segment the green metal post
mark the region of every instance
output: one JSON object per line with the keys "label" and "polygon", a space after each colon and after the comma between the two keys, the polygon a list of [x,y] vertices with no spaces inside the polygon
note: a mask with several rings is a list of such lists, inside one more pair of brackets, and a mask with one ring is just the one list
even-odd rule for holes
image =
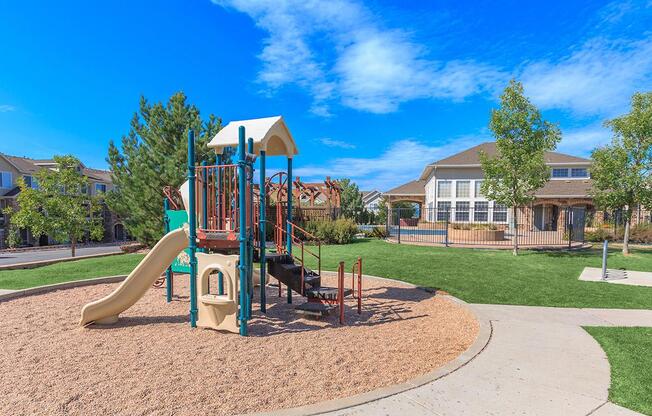
{"label": "green metal post", "polygon": [[[292,206],[293,196],[292,183],[293,185],[292,162],[292,158],[288,156],[287,161],[287,211],[286,234],[287,232],[286,249],[287,252],[290,256],[292,253],[292,239],[291,235],[292,231],[291,225],[292,217],[292,212],[293,208]],[[287,303],[290,304],[292,303],[292,290],[288,284],[287,291]]]}
{"label": "green metal post", "polygon": [[262,149],[260,152],[260,169],[259,212],[259,228],[260,234],[259,238],[260,244],[260,296],[261,312],[266,313],[266,205],[265,184],[266,166],[265,162],[266,152]]}
{"label": "green metal post", "polygon": [[244,126],[239,126],[239,145],[238,149],[239,157],[238,163],[239,209],[239,249],[240,257],[238,269],[239,269],[239,294],[240,308],[239,312],[240,328],[240,335],[247,336],[247,328],[247,263],[246,265],[247,257],[246,252],[247,248],[246,223],[246,174],[245,143],[245,130]]}
{"label": "green metal post", "polygon": [[196,243],[196,218],[195,195],[195,184],[196,180],[195,165],[195,148],[194,131],[190,130],[188,134],[188,171],[189,193],[189,210],[188,214],[189,220],[189,229],[190,285],[190,319],[191,327],[196,327],[197,315],[197,295],[196,291],[197,263],[196,252],[197,248]]}
{"label": "green metal post", "polygon": [[[166,270],[166,302],[170,303],[172,299],[173,289],[173,277],[172,266],[170,265]],[[170,233],[170,220],[168,214],[169,206],[169,202],[166,197],[164,200],[164,228],[165,234]]]}
{"label": "green metal post", "polygon": [[[248,216],[247,223],[249,224],[249,228],[247,232],[247,271],[248,293],[247,316],[251,320],[253,297],[254,292],[253,287],[253,244],[254,240],[253,235],[253,217],[254,213],[253,204],[253,179],[254,171],[253,160],[248,165],[249,171],[247,176],[248,196]],[[247,144],[247,151],[249,154],[253,154],[254,148],[253,138],[249,138]]]}

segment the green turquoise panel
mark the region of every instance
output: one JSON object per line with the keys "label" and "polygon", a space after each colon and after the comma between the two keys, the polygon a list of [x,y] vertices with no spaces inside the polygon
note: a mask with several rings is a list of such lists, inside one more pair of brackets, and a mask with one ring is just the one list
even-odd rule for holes
{"label": "green turquoise panel", "polygon": [[[184,224],[188,222],[188,216],[186,210],[166,210],[164,214],[168,216],[171,231],[183,227]],[[189,261],[190,257],[190,253],[189,249],[185,249],[182,253],[179,254],[172,264],[172,271],[176,273],[190,273],[190,268]]]}

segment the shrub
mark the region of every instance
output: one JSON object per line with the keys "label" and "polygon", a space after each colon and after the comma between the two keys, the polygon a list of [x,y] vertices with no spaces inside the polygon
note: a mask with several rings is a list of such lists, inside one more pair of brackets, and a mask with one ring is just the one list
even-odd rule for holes
{"label": "shrub", "polygon": [[388,234],[385,228],[386,227],[373,227],[373,228],[366,232],[365,231],[365,236],[368,237],[372,238],[385,239],[388,237]]}
{"label": "shrub", "polygon": [[492,223],[451,223],[452,229],[461,230],[496,230],[498,229],[496,225]]}
{"label": "shrub", "polygon": [[335,240],[335,244],[346,244],[351,243],[354,239],[359,230],[355,222],[351,220],[347,219],[339,219],[334,222]]}
{"label": "shrub", "polygon": [[[652,223],[647,223],[645,224],[639,224],[631,227],[630,232],[630,242],[635,243],[647,244],[652,243]],[[624,234],[624,227],[619,227],[616,234],[616,240],[622,241]]]}
{"label": "shrub", "polygon": [[355,236],[359,231],[357,225],[352,220],[346,219],[339,219],[335,221],[311,221],[306,224],[305,228],[307,232],[311,234],[324,243],[329,244],[346,244],[352,242]]}
{"label": "shrub", "polygon": [[609,231],[603,228],[599,228],[594,231],[587,231],[585,234],[585,240],[591,242],[601,242],[605,240],[613,240],[613,235]]}

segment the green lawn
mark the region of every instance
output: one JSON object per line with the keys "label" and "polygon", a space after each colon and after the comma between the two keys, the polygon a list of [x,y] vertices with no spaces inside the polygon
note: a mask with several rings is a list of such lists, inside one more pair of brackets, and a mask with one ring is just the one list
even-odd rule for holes
{"label": "green lawn", "polygon": [[[363,257],[363,273],[402,280],[422,286],[442,289],[468,302],[481,303],[570,307],[636,308],[652,309],[652,288],[579,281],[578,277],[585,266],[601,267],[601,253],[596,250],[565,252],[543,252],[523,251],[515,258],[509,250],[487,250],[399,245],[377,240],[362,240],[352,244],[337,246],[323,246],[322,251],[322,265],[325,270],[336,270],[338,261],[345,260],[348,272],[358,255]],[[125,255],[58,264],[30,270],[0,271],[0,288],[14,289],[94,277],[130,273],[143,255]],[[609,267],[652,272],[652,251],[635,251],[628,258],[613,250],[609,257]]]}
{"label": "green lawn", "polygon": [[37,286],[84,279],[114,275],[127,274],[133,270],[138,263],[144,256],[140,254],[127,254],[59,263],[33,269],[13,270],[0,271],[0,289],[22,289]]}
{"label": "green lawn", "polygon": [[[422,286],[442,289],[468,302],[481,303],[570,307],[626,308],[639,308],[652,309],[652,288],[579,281],[578,277],[585,266],[601,267],[601,252],[597,250],[562,252],[545,252],[523,251],[515,258],[509,250],[489,250],[415,246],[393,244],[378,240],[362,240],[348,245],[322,247],[322,267],[327,270],[335,270],[339,260],[346,261],[347,272],[358,255],[362,257],[364,273],[379,276],[399,279]],[[635,251],[628,258],[615,251],[611,252],[608,259],[610,268],[622,268],[641,271],[652,271],[652,251]]]}
{"label": "green lawn", "polygon": [[652,416],[652,353],[652,328],[594,327],[585,328],[600,344],[607,354],[611,369],[611,386],[609,392],[609,400],[619,405]]}

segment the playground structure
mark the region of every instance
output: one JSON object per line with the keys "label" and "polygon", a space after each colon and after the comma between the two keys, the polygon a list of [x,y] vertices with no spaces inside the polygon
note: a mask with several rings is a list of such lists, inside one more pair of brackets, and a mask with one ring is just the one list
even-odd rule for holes
{"label": "playground structure", "polygon": [[[171,189],[165,190],[166,234],[114,292],[101,299],[86,305],[82,310],[80,325],[111,323],[117,322],[119,314],[132,306],[165,272],[167,302],[171,302],[173,290],[173,273],[183,264],[190,276],[190,323],[192,327],[203,327],[247,334],[247,321],[251,319],[255,285],[260,287],[260,310],[266,312],[266,291],[268,275],[278,281],[279,297],[284,284],[287,289],[287,303],[292,303],[293,291],[308,300],[297,308],[311,314],[324,315],[337,305],[340,323],[344,323],[344,300],[350,296],[357,300],[357,311],[361,313],[362,287],[362,259],[353,264],[351,288],[345,288],[345,262],[339,262],[337,287],[323,287],[321,280],[321,245],[316,238],[293,221],[293,200],[307,200],[309,205],[315,205],[320,195],[324,195],[329,207],[340,205],[341,187],[329,178],[322,184],[305,184],[292,176],[292,160],[299,150],[281,116],[230,122],[207,145],[216,151],[217,164],[196,166],[194,132],[190,131],[188,137],[188,179],[179,190],[183,208]],[[280,172],[270,178],[266,177],[266,156],[287,156],[287,172]],[[237,146],[237,163],[222,165],[221,160],[225,149]],[[273,230],[273,250],[268,253],[267,226]],[[317,271],[306,267],[307,256],[313,257],[317,264]],[[273,197],[275,218],[267,220],[267,210]],[[257,193],[254,178],[256,160],[260,173]],[[211,276],[217,276],[217,290],[209,284]],[[304,239],[315,241],[316,245],[306,246]],[[179,254],[186,252],[180,256],[188,260],[179,262]],[[259,263],[259,270],[254,270],[254,263]]]}

